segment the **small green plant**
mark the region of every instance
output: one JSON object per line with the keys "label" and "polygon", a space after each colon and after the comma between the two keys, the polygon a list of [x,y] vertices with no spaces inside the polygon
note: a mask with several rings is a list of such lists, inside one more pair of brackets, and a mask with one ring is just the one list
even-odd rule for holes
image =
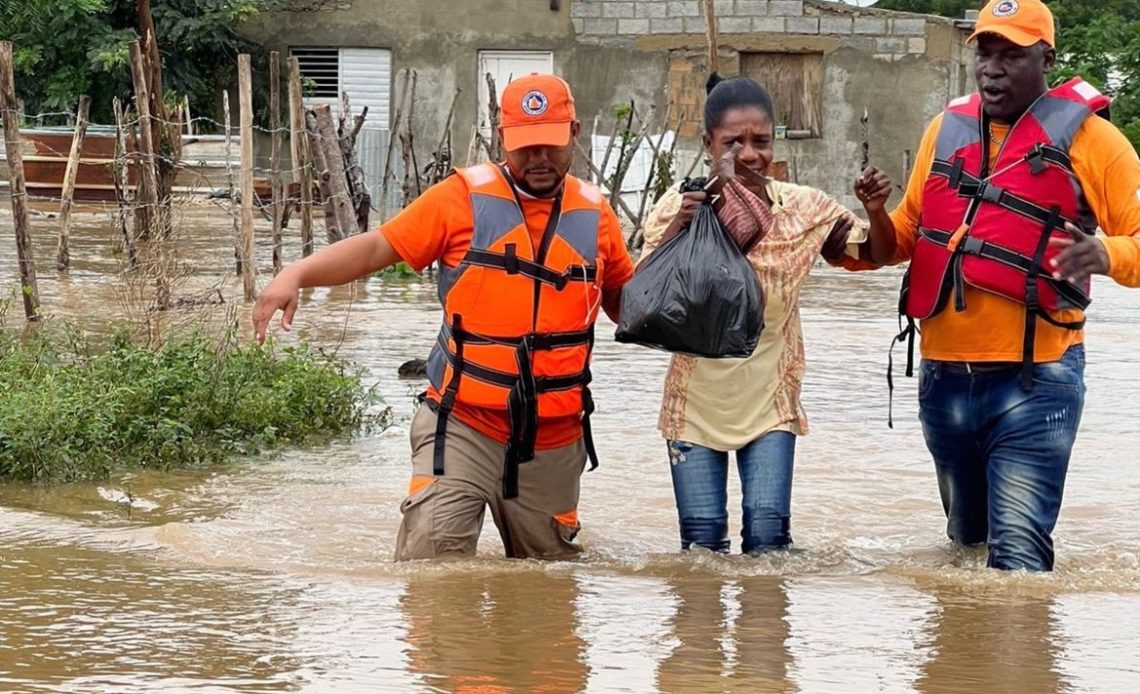
{"label": "small green plant", "polygon": [[419,274],[405,262],[401,261],[374,274],[373,276],[379,278],[402,278],[419,277]]}
{"label": "small green plant", "polygon": [[115,470],[146,468],[164,470],[208,465],[286,444],[301,445],[385,424],[387,415],[374,391],[362,385],[360,374],[338,359],[308,347],[258,346],[240,343],[235,328],[217,338],[199,332],[171,336],[157,349],[137,343],[126,330],[98,339],[67,325],[51,327],[28,339],[0,331],[0,479],[57,482],[104,478]]}

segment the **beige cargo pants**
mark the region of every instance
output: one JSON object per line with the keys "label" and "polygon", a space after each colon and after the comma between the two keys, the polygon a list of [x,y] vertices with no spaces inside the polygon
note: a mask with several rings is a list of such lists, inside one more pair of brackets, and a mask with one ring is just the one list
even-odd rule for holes
{"label": "beige cargo pants", "polygon": [[563,448],[536,452],[535,460],[519,465],[518,498],[504,499],[502,491],[506,446],[483,435],[451,416],[448,422],[445,447],[445,475],[433,477],[433,459],[437,414],[426,404],[420,404],[413,418],[410,433],[413,471],[408,495],[401,505],[402,519],[397,538],[395,555],[396,561],[474,555],[488,505],[509,558],[567,559],[581,551],[573,540],[579,529],[577,509],[580,478],[587,459],[583,441]]}

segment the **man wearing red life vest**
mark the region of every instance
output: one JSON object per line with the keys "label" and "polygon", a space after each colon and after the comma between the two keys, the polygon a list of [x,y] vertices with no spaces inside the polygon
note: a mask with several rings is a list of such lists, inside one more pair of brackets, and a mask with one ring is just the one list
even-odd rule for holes
{"label": "man wearing red life vest", "polygon": [[345,284],[403,260],[418,271],[438,260],[442,326],[428,362],[429,388],[411,423],[413,471],[397,541],[397,560],[473,555],[488,505],[509,557],[563,558],[577,553],[579,477],[587,460],[597,465],[590,433],[590,363],[595,321],[601,308],[616,320],[621,288],[634,273],[618,219],[599,189],[568,174],[580,128],[569,86],[558,77],[531,74],[509,83],[501,97],[501,131],[507,161],[462,169],[430,189],[377,232],[348,238],[284,270],[261,294],[252,316],[259,341],[276,311],[283,310],[282,327],[290,329],[300,288]]}
{"label": "man wearing red life vest", "polygon": [[889,215],[898,240],[894,258],[875,258],[877,262],[911,261],[899,306],[910,326],[899,339],[914,339],[914,321],[921,321],[920,421],[935,465],[950,538],[964,545],[987,543],[990,568],[1051,571],[1054,561],[1052,533],[1060,511],[1066,474],[1084,403],[1083,309],[1089,304],[1090,275],[1103,274],[1128,287],[1140,285],[1140,161],[1129,142],[1103,115],[1110,101],[1082,79],[1075,79],[1050,89],[1046,77],[1055,64],[1053,16],[1041,0],[992,0],[981,10],[974,35],[977,93],[957,99],[927,128],[903,202]]}

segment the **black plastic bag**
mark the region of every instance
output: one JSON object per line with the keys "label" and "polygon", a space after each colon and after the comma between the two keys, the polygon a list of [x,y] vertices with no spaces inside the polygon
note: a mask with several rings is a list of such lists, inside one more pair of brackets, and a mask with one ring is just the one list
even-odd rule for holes
{"label": "black plastic bag", "polygon": [[717,218],[710,203],[701,205],[689,228],[654,251],[623,289],[619,324],[615,336],[618,342],[637,344],[676,353],[709,358],[742,358],[751,355],[757,346],[763,326],[764,297],[756,272]]}

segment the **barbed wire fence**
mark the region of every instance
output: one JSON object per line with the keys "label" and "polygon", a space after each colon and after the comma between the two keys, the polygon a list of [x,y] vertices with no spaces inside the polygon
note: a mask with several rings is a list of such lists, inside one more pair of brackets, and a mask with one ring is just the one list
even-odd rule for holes
{"label": "barbed wire fence", "polygon": [[[173,118],[163,118],[146,112],[139,99],[114,104],[116,124],[87,125],[86,141],[112,138],[110,155],[85,141],[78,127],[68,143],[67,133],[80,119],[73,111],[52,111],[27,115],[17,100],[12,76],[11,45],[0,41],[0,119],[3,120],[9,194],[17,233],[22,292],[28,321],[40,316],[27,218],[33,202],[42,207],[70,206],[75,201],[101,204],[101,211],[111,212],[124,259],[122,296],[128,312],[156,331],[157,315],[179,308],[224,303],[221,282],[207,290],[180,296],[176,288],[196,271],[178,260],[179,231],[186,225],[187,213],[204,203],[226,214],[233,224],[234,274],[242,276],[245,301],[252,301],[263,279],[255,255],[253,216],[270,223],[274,274],[282,267],[282,231],[297,217],[301,229],[301,257],[312,253],[314,217],[322,217],[327,243],[367,230],[374,215],[383,223],[456,166],[502,160],[496,121],[472,127],[471,142],[463,162],[456,160],[451,142],[459,89],[453,99],[442,135],[427,140],[436,146],[422,167],[415,157],[415,70],[402,70],[403,92],[386,142],[372,153],[380,162],[378,180],[367,181],[357,140],[367,119],[367,108],[354,115],[348,94],[342,95],[335,118],[332,103],[305,104],[296,58],[289,58],[288,125],[266,127],[253,123],[248,56],[239,57],[239,124],[233,124],[227,103],[222,121],[201,114],[189,117],[189,103],[173,104]],[[595,163],[598,120],[590,134],[590,150],[577,146],[577,163],[626,219],[631,247],[639,245],[651,195],[659,195],[677,176],[675,135],[684,113],[671,120],[671,108],[658,120],[654,108],[619,113],[600,166]],[[59,187],[35,180],[30,191],[24,171],[23,158],[67,163],[70,170]],[[172,172],[168,197],[156,199],[146,181],[163,167]],[[181,141],[176,153],[161,150],[144,141],[157,130],[175,134]],[[253,159],[253,139],[273,141],[269,165]],[[639,173],[636,195],[629,201],[626,181],[635,163],[645,169]],[[285,167],[277,148],[288,139],[291,154]],[[68,272],[62,228],[59,272]],[[233,143],[240,151],[240,174],[235,185]],[[487,75],[492,104],[495,101],[495,82]],[[54,139],[43,135],[55,128],[60,136]],[[403,175],[403,185],[390,188]]]}

